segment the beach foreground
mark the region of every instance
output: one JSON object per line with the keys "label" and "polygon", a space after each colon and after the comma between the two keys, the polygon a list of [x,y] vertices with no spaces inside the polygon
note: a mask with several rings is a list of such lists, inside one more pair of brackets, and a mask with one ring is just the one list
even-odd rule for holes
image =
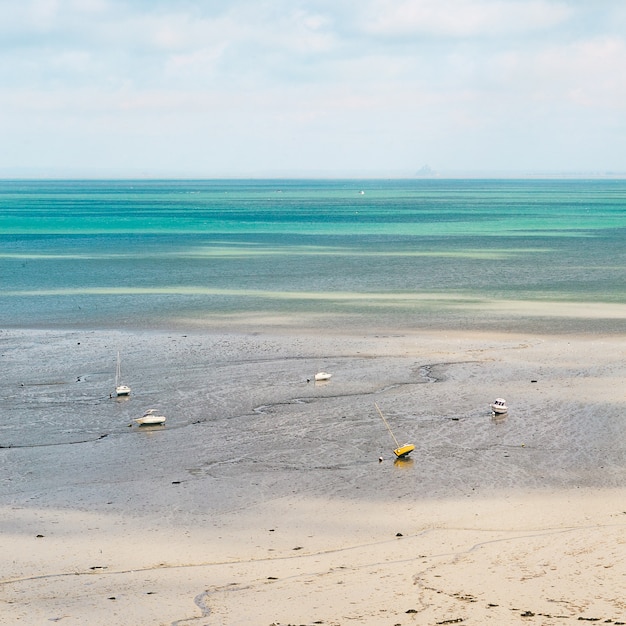
{"label": "beach foreground", "polygon": [[[96,332],[4,331],[1,355],[8,375],[2,385],[6,408],[0,433],[2,480],[0,497],[2,569],[0,595],[3,623],[260,625],[315,624],[509,624],[626,623],[626,461],[622,387],[626,341],[623,337],[530,336],[434,333],[359,336],[119,334]],[[125,403],[108,397],[114,350],[122,343],[133,393]],[[393,461],[391,440],[373,407],[378,402],[399,437],[417,445],[409,461]],[[165,427],[139,429],[131,418],[155,403],[169,416]],[[487,410],[496,394],[507,397],[510,415],[496,421]],[[320,368],[334,373],[330,383],[318,386],[306,379]]]}
{"label": "beach foreground", "polygon": [[390,502],[374,505],[285,500],[235,513],[199,527],[178,526],[154,516],[138,519],[62,511],[4,510],[2,518],[11,520],[3,535],[4,572],[2,598],[5,623],[37,624],[58,621],[69,624],[375,624],[516,623],[563,624],[583,620],[623,624],[626,608],[623,591],[626,574],[626,528],[622,490],[603,493],[541,493],[487,500]]}

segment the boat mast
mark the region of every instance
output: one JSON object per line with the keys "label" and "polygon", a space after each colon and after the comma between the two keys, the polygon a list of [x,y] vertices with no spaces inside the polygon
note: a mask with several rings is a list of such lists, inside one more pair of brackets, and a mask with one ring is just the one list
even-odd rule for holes
{"label": "boat mast", "polygon": [[379,414],[383,421],[391,436],[396,444],[397,448],[400,448],[400,445],[398,441],[392,431],[388,423],[379,407],[375,401],[376,410],[377,409]]}

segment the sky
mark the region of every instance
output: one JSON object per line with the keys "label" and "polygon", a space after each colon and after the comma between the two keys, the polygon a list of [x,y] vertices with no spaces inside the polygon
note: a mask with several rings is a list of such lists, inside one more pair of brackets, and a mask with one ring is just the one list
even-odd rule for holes
{"label": "sky", "polygon": [[626,1],[618,0],[21,0],[0,0],[0,177],[170,177],[395,176],[474,174],[626,174]]}

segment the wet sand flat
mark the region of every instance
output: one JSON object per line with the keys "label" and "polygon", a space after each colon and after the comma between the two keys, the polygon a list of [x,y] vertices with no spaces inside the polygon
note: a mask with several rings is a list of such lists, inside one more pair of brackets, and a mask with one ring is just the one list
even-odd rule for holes
{"label": "wet sand flat", "polygon": [[[122,624],[370,624],[517,623],[527,618],[541,624],[579,623],[583,619],[626,623],[626,605],[621,597],[626,577],[626,422],[623,418],[626,341],[623,336],[434,332],[307,333],[290,331],[197,333],[15,330],[0,333],[3,408],[0,434],[2,554],[0,603],[9,623]],[[394,445],[373,404],[377,402],[398,438],[417,446],[408,461],[394,462]],[[117,349],[121,351],[125,381],[134,389],[127,400],[112,399]],[[164,427],[137,427],[132,420],[153,406],[168,417]],[[487,405],[498,395],[507,398],[509,415],[495,420]],[[314,384],[312,375],[321,370],[334,374],[328,383]]]}

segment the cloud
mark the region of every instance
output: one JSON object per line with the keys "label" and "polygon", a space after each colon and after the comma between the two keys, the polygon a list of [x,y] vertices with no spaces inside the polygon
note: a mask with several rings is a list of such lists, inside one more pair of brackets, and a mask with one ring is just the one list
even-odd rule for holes
{"label": "cloud", "polygon": [[364,30],[373,34],[389,36],[402,35],[418,35],[430,37],[476,37],[499,38],[510,34],[531,33],[552,28],[564,22],[573,12],[566,2],[549,2],[540,0],[518,1],[490,0],[449,0],[445,2],[434,0],[375,0],[370,3],[364,16],[363,25]]}
{"label": "cloud", "polygon": [[223,156],[236,170],[238,162],[251,169],[256,161],[269,165],[297,164],[304,168],[348,164],[371,167],[431,164],[435,169],[463,165],[519,164],[538,161],[536,146],[542,141],[551,162],[574,162],[576,156],[568,143],[574,134],[606,154],[602,159],[626,164],[617,130],[625,125],[626,7],[610,2],[589,3],[578,0],[363,0],[257,1],[166,0],[24,0],[18,3],[0,0],[0,131],[5,149],[0,165],[54,157],[60,163],[92,161],[101,165],[123,152],[126,163],[201,163],[213,168]]}
{"label": "cloud", "polygon": [[[299,76],[314,75],[318,70],[317,61],[338,46],[332,26],[333,14],[283,3],[232,2],[215,4],[192,1],[176,3],[107,2],[94,0],[90,3],[37,0],[23,3],[9,11],[5,23],[5,43],[0,45],[0,77],[17,85],[93,85],[99,83],[107,87],[131,83],[150,87],[171,82],[173,89],[199,80],[201,85],[220,77],[224,84],[247,84],[269,80],[298,80]],[[78,58],[91,61],[90,72],[83,72],[84,65],[75,63]]]}

